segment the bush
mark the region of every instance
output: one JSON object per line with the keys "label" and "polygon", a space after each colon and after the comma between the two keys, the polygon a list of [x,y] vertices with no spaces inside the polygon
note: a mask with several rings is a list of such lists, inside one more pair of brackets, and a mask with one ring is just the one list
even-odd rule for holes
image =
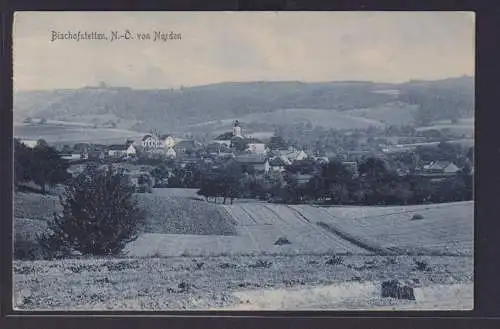
{"label": "bush", "polygon": [[410,219],[415,220],[420,220],[424,219],[424,216],[420,214],[416,214]]}
{"label": "bush", "polygon": [[16,238],[14,242],[14,259],[21,260],[35,260],[42,259],[42,255],[43,251],[41,249],[40,245],[35,241],[30,240],[26,239],[22,239]]}
{"label": "bush", "polygon": [[325,262],[325,264],[330,265],[340,265],[344,262],[344,258],[341,256],[333,256]]}
{"label": "bush", "polygon": [[66,192],[60,199],[63,209],[63,215],[54,214],[53,220],[49,224],[50,233],[39,237],[39,241],[47,249],[53,251],[57,250],[64,251],[72,250],[77,251],[84,255],[116,255],[120,253],[127,243],[136,239],[140,228],[144,223],[145,215],[139,208],[133,197],[134,187],[128,184],[123,174],[108,167],[101,170],[92,169],[81,174],[66,187]]}
{"label": "bush", "polygon": [[279,238],[278,238],[276,242],[275,241],[274,245],[280,245],[291,244],[291,242],[285,237],[281,237]]}
{"label": "bush", "polygon": [[269,268],[272,264],[272,262],[264,260],[258,259],[255,264],[250,264],[249,267],[252,268]]}
{"label": "bush", "polygon": [[423,261],[414,260],[414,261],[416,265],[416,269],[419,271],[431,271],[432,269],[428,264],[427,262]]}

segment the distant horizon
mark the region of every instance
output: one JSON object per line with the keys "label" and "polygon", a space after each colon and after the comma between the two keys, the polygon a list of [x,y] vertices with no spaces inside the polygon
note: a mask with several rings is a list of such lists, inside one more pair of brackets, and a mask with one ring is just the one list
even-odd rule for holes
{"label": "distant horizon", "polygon": [[182,88],[194,88],[217,85],[230,84],[268,83],[293,83],[312,84],[345,83],[364,83],[383,84],[396,85],[413,82],[429,82],[465,78],[475,78],[475,75],[463,74],[464,75],[450,76],[433,79],[427,79],[411,78],[407,80],[399,82],[378,81],[372,80],[339,80],[317,81],[286,80],[260,80],[238,81],[225,81],[193,85],[183,85],[178,87],[152,88],[141,88],[125,85],[116,85],[103,81],[99,83],[91,85],[84,85],[80,87],[70,88],[31,89],[14,90],[14,94],[18,92],[39,92],[61,90],[76,90],[88,88],[95,88],[97,89],[101,87],[101,83],[105,83],[105,88],[123,88],[135,90],[179,90]]}

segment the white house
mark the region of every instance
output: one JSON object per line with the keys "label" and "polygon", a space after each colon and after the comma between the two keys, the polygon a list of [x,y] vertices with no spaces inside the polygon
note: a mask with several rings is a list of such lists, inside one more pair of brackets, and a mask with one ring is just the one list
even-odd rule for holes
{"label": "white house", "polygon": [[126,150],[126,155],[129,157],[135,156],[137,155],[137,151],[136,147],[132,144],[130,144]]}
{"label": "white house", "polygon": [[308,154],[301,150],[287,150],[285,151],[279,151],[277,152],[279,156],[283,159],[285,158],[290,162],[296,161],[300,161],[305,159],[308,158]]}
{"label": "white house", "polygon": [[166,152],[165,152],[167,157],[170,158],[176,158],[176,150],[175,152],[174,148],[167,148]]}
{"label": "white house", "polygon": [[175,145],[177,141],[176,140],[173,136],[166,134],[168,135],[162,135],[160,138],[160,139],[162,146],[168,150],[169,148],[173,148]]}
{"label": "white house", "polygon": [[451,174],[456,173],[460,170],[453,162],[445,161],[436,161],[424,166],[424,170],[430,173],[444,173]]}
{"label": "white house", "polygon": [[128,145],[110,145],[108,149],[108,156],[116,158],[123,157],[127,156],[127,151],[129,147]]}
{"label": "white house", "polygon": [[255,154],[266,154],[267,152],[266,145],[263,143],[249,143],[246,149]]}
{"label": "white house", "polygon": [[38,141],[36,140],[30,140],[20,139],[20,142],[26,146],[26,147],[33,148],[37,146],[38,145]]}
{"label": "white house", "polygon": [[149,135],[145,135],[142,140],[142,146],[146,149],[156,148],[160,148],[162,146],[162,142],[161,141],[157,136],[148,134]]}
{"label": "white house", "polygon": [[443,169],[444,173],[458,173],[456,172],[460,171],[460,167],[459,169],[453,162],[451,162]]}
{"label": "white house", "polygon": [[75,161],[83,159],[82,158],[82,154],[76,153],[72,153],[74,154],[66,154],[61,156],[62,159],[66,160],[72,162],[70,161]]}

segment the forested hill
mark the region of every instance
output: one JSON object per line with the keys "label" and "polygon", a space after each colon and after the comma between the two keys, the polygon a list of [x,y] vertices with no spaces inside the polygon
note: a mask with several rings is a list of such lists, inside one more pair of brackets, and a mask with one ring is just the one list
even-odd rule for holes
{"label": "forested hill", "polygon": [[285,82],[263,82],[223,83],[177,89],[137,90],[129,88],[105,87],[88,87],[74,90],[28,91],[16,93],[14,99],[14,111],[16,119],[23,119],[29,117],[42,117],[46,119],[95,123],[100,117],[116,121],[120,127],[120,122],[132,123],[131,128],[139,130],[146,130],[158,127],[159,122],[168,129],[178,129],[189,125],[208,121],[238,118],[250,114],[271,112],[282,109],[315,109],[343,111],[361,108],[368,109],[396,102],[416,105],[420,108],[417,117],[419,123],[424,123],[430,120],[474,116],[474,81],[472,77],[461,77],[435,81],[411,81],[407,83],[397,84],[352,81],[319,83]]}

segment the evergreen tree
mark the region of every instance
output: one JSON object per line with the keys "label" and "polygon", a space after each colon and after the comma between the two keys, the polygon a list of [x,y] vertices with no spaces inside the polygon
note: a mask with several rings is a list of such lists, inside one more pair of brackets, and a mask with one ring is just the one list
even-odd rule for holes
{"label": "evergreen tree", "polygon": [[47,249],[75,250],[85,255],[116,255],[130,242],[137,238],[139,230],[145,219],[145,214],[138,206],[137,202],[133,197],[134,188],[122,173],[115,170],[110,166],[100,170],[91,168],[86,172],[81,174],[67,186],[65,194],[59,198],[63,208],[62,216],[54,214],[54,220],[48,224],[53,233],[41,237],[40,241]]}

